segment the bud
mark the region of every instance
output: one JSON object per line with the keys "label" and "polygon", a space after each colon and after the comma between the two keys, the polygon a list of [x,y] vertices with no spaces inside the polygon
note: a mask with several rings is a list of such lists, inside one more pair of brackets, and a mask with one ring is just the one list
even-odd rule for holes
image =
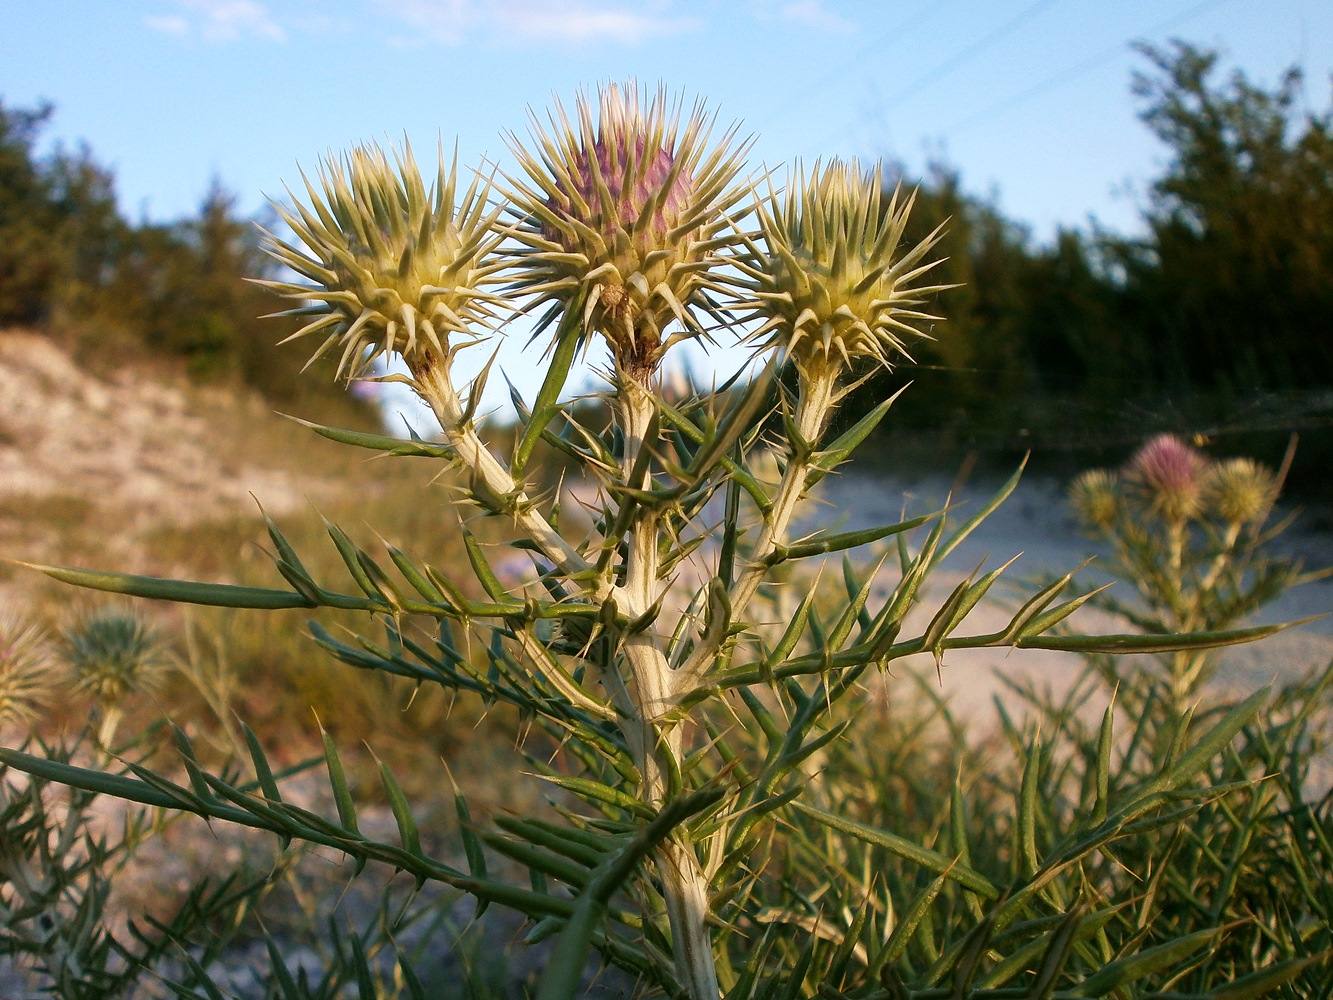
{"label": "bud", "polygon": [[[519,223],[512,233],[525,247],[516,253],[517,289],[534,297],[530,309],[550,303],[537,328],[544,329],[584,294],[584,327],[605,337],[620,368],[640,377],[655,370],[665,350],[674,342],[703,332],[691,311],[695,306],[712,310],[705,293],[719,288],[710,270],[722,262],[716,251],[738,240],[725,214],[749,189],[735,183],[747,144],[733,150],[734,127],[716,146],[709,146],[710,122],[699,104],[681,128],[678,102],[670,107],[664,89],[642,103],[634,81],[622,87],[613,84],[599,90],[597,123],[586,95],[578,97],[575,127],[557,102],[550,136],[535,122],[532,131],[539,153],[531,153],[512,136],[510,145],[531,183],[509,178]],[[669,337],[663,334],[675,322],[684,330]]]}
{"label": "bud", "polygon": [[1116,522],[1120,508],[1117,475],[1107,470],[1089,470],[1079,475],[1069,487],[1069,501],[1076,515],[1086,526],[1101,529],[1111,528]]}
{"label": "bud", "polygon": [[1168,520],[1183,521],[1199,515],[1203,510],[1204,478],[1208,462],[1202,454],[1175,435],[1163,434],[1152,438],[1132,457],[1125,470],[1126,481],[1133,487],[1134,496],[1151,512],[1160,514]]}
{"label": "bud", "polygon": [[39,716],[53,694],[52,659],[40,629],[34,625],[25,625],[14,617],[3,615],[0,619],[0,726],[10,723],[28,724]]}
{"label": "bud", "polygon": [[118,706],[130,695],[151,692],[161,682],[163,670],[162,647],[154,631],[137,617],[112,611],[100,613],[86,619],[64,633],[62,653],[73,675],[76,688],[93,696],[103,708]]}
{"label": "bud", "polygon": [[1209,470],[1204,484],[1207,504],[1210,510],[1228,524],[1239,525],[1264,520],[1276,499],[1278,490],[1276,478],[1270,470],[1249,458],[1234,458],[1213,464]]}
{"label": "bud", "polygon": [[863,171],[857,161],[832,160],[824,169],[817,164],[808,180],[801,169],[784,197],[772,192],[758,208],[765,253],[755,248],[738,265],[747,278],[743,283],[749,294],[742,307],[762,323],[751,337],[764,348],[785,349],[802,370],[838,370],[861,357],[888,364],[893,355],[909,356],[901,335],[925,336],[913,323],[940,318],[915,309],[929,295],[953,286],[910,287],[911,283],[940,262],[920,263],[942,236],[942,226],[901,256],[897,254],[916,194],[901,199],[897,188],[886,205],[882,203],[882,168]]}
{"label": "bud", "polygon": [[[493,229],[500,210],[487,211],[488,185],[475,178],[460,202],[456,196],[456,160],[446,173],[442,153],[435,183],[427,190],[408,145],[391,160],[378,145],[358,147],[340,161],[329,155],[319,167],[320,191],[303,175],[311,207],[274,205],[305,249],[295,247],[265,231],[265,249],[270,256],[314,284],[269,280],[256,282],[283,296],[306,304],[278,314],[312,318],[288,340],[315,334],[325,336],[311,362],[340,345],[339,375],[356,376],[380,355],[400,354],[408,359],[425,345],[444,357],[476,340],[475,326],[490,327],[495,317],[490,306],[502,300],[484,290],[503,265],[488,258],[503,237]],[[473,339],[451,344],[451,334]]]}

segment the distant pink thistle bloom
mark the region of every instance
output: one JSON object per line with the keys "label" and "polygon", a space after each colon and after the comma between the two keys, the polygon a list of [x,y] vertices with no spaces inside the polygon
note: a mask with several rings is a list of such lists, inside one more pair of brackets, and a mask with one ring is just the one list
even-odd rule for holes
{"label": "distant pink thistle bloom", "polygon": [[1162,513],[1170,519],[1185,519],[1196,515],[1201,510],[1208,459],[1174,434],[1161,434],[1148,441],[1131,459],[1126,470],[1126,479],[1135,485],[1141,498],[1147,501],[1149,508]]}

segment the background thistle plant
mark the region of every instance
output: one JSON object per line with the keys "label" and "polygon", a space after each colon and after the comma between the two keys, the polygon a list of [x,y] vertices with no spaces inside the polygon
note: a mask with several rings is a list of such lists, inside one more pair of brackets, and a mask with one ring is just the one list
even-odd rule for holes
{"label": "background thistle plant", "polygon": [[104,610],[87,616],[63,632],[59,651],[68,668],[76,691],[90,696],[96,703],[101,718],[97,738],[99,745],[109,751],[128,699],[153,693],[164,679],[166,663],[161,641],[153,628],[137,616],[112,610]]}
{"label": "background thistle plant", "polygon": [[1280,484],[1272,471],[1250,458],[1240,457],[1211,463],[1204,483],[1206,504],[1226,526],[1227,534],[1239,533],[1245,526],[1261,524],[1270,514],[1279,494]]}
{"label": "background thistle plant", "polygon": [[[1268,545],[1287,527],[1289,518],[1268,529],[1265,524],[1279,495],[1282,477],[1251,459],[1212,460],[1176,435],[1161,434],[1144,443],[1120,470],[1089,470],[1073,480],[1069,492],[1072,511],[1084,527],[1110,546],[1111,556],[1104,568],[1136,589],[1136,601],[1122,601],[1112,592],[1097,595],[1094,603],[1150,632],[1211,631],[1231,628],[1290,588],[1325,577],[1333,568],[1305,572],[1299,558],[1273,555]],[[1150,665],[1141,681],[1166,685],[1164,706],[1169,713],[1179,713],[1198,698],[1200,690],[1216,669],[1216,650],[1197,649],[1158,654],[1143,661]],[[1124,665],[1105,656],[1092,659],[1112,685],[1124,679]],[[1152,702],[1152,692],[1141,685],[1128,687],[1123,697]]]}
{"label": "background thistle plant", "polygon": [[1146,514],[1160,517],[1171,523],[1181,523],[1194,518],[1204,512],[1206,459],[1194,448],[1175,435],[1161,434],[1151,439],[1138,450],[1126,465],[1123,475],[1129,494]]}
{"label": "background thistle plant", "polygon": [[24,725],[33,722],[40,714],[55,692],[54,657],[39,626],[23,622],[15,616],[0,613],[0,728],[10,724]]}

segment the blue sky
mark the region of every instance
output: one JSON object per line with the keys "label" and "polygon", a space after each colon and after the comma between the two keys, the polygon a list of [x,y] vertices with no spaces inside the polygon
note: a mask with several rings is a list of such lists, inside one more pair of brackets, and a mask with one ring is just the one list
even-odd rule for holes
{"label": "blue sky", "polygon": [[969,190],[997,193],[1004,210],[1045,236],[1058,223],[1078,225],[1091,214],[1117,229],[1133,228],[1135,197],[1163,155],[1137,119],[1129,88],[1131,69],[1144,67],[1129,42],[1181,37],[1218,50],[1258,81],[1272,82],[1290,64],[1304,66],[1311,106],[1326,107],[1333,56],[1333,3],[1323,0],[615,0],[47,0],[8,4],[0,39],[0,94],[9,105],[56,104],[50,138],[88,141],[97,157],[115,169],[123,209],[163,220],[194,212],[214,173],[253,210],[323,152],[367,140],[409,136],[420,149],[458,140],[464,162],[503,156],[502,130],[526,128],[526,110],[604,80],[632,76],[704,97],[726,123],[738,119],[758,137],[755,159],[773,165],[831,154],[898,157],[918,171],[930,155],[942,155],[961,169]]}
{"label": "blue sky", "polygon": [[966,190],[995,195],[1003,211],[1046,239],[1057,225],[1083,225],[1091,217],[1120,232],[1134,229],[1144,189],[1162,165],[1164,152],[1137,119],[1130,73],[1147,67],[1130,43],[1181,38],[1222,51],[1225,63],[1270,86],[1287,66],[1301,65],[1311,108],[1328,108],[1333,55],[1333,4],[1326,0],[350,0],[17,0],[6,5],[0,33],[0,95],[10,107],[49,101],[57,108],[48,139],[89,143],[98,161],[114,169],[121,206],[130,216],[166,220],[194,213],[213,175],[238,194],[242,211],[255,211],[325,153],[368,140],[410,139],[424,161],[440,138],[467,164],[506,157],[502,131],[526,133],[528,108],[545,109],[553,93],[568,103],[580,88],[631,76],[705,99],[725,124],[739,119],[756,137],[755,166],[834,155],[897,158],[915,172],[936,155],[960,169]]}

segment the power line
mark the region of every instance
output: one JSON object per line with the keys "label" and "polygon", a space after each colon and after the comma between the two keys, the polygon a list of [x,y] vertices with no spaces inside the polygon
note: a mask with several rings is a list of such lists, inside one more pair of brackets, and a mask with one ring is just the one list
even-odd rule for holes
{"label": "power line", "polygon": [[997,27],[980,39],[951,56],[892,96],[888,103],[893,105],[970,61],[997,41],[1036,17],[1059,0],[1037,0],[1017,15]]}
{"label": "power line", "polygon": [[[1037,83],[1016,95],[1002,100],[984,110],[967,116],[945,130],[949,135],[965,131],[991,118],[1000,116],[1015,107],[1050,90],[1063,85],[1096,67],[1122,54],[1129,40],[1123,40],[1114,46],[1109,47],[1090,57]],[[1228,1],[1224,0],[1205,0],[1187,10],[1164,20],[1135,35],[1140,37],[1144,35],[1156,35],[1185,23]]]}
{"label": "power line", "polygon": [[[995,28],[979,39],[955,53],[893,95],[887,103],[891,106],[914,94],[926,86],[969,62],[996,42],[1039,15],[1059,0],[1036,0],[1016,15]],[[823,146],[831,138],[848,130],[844,127],[825,137],[818,145]]]}
{"label": "power line", "polygon": [[805,89],[799,98],[786,102],[772,110],[785,114],[808,103],[815,97],[826,90],[847,73],[864,64],[865,58],[882,50],[886,43],[908,37],[928,19],[946,7],[951,0],[927,0],[908,16],[843,62],[840,68],[827,74]]}

